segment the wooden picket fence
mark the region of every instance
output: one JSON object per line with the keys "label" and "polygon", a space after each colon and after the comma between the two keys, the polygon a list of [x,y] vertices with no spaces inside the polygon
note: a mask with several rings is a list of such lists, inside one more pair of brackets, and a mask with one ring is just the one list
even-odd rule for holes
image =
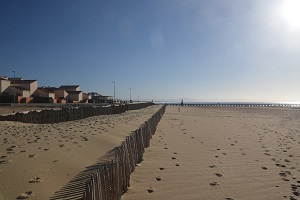
{"label": "wooden picket fence", "polygon": [[109,153],[106,157],[106,161],[97,166],[97,168],[90,178],[86,183],[86,188],[82,200],[117,200],[121,198],[122,194],[126,192],[129,186],[130,182],[130,174],[135,170],[136,164],[140,163],[143,159],[143,155],[145,148],[149,146],[151,137],[155,132],[158,123],[162,117],[165,111],[166,106],[165,105],[146,122],[123,141],[121,145],[117,147]]}
{"label": "wooden picket fence", "polygon": [[54,123],[77,120],[94,116],[103,115],[118,114],[123,113],[129,110],[135,110],[144,108],[150,106],[155,105],[149,101],[145,103],[128,104],[115,106],[114,105],[110,106],[103,107],[99,106],[96,107],[92,106],[88,106],[73,108],[64,107],[59,110],[43,110],[39,112],[37,111],[31,111],[27,113],[17,113],[5,115],[0,115],[0,121],[17,121],[25,123],[51,124]]}

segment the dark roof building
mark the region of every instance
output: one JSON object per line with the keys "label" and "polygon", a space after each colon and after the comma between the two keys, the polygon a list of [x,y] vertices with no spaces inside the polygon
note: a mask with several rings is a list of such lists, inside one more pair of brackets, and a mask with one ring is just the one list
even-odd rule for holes
{"label": "dark roof building", "polygon": [[34,82],[38,80],[10,80],[10,78],[9,79],[13,85],[14,84],[29,84]]}

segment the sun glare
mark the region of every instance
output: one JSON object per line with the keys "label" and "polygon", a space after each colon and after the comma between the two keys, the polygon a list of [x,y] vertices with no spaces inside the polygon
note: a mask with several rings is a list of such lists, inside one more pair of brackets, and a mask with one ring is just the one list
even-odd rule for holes
{"label": "sun glare", "polygon": [[293,28],[300,28],[300,0],[285,0],[283,6],[282,5],[283,12],[283,16],[287,22],[290,27]]}

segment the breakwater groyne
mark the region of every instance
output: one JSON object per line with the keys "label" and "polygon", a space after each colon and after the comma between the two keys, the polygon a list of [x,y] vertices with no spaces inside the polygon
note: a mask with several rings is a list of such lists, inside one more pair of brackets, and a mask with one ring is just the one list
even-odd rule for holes
{"label": "breakwater groyne", "polygon": [[31,111],[24,113],[20,112],[6,115],[0,115],[0,121],[17,121],[25,123],[47,124],[63,122],[77,120],[94,116],[101,115],[120,114],[126,112],[124,111],[141,109],[155,104],[148,102],[146,103],[129,104],[121,105],[103,106],[99,106],[73,107],[75,108],[63,107],[62,109],[56,110],[50,109],[52,110]]}
{"label": "breakwater groyne", "polygon": [[300,107],[300,104],[284,103],[186,103],[182,104],[178,103],[170,103],[166,105],[173,106],[185,106],[204,107]]}

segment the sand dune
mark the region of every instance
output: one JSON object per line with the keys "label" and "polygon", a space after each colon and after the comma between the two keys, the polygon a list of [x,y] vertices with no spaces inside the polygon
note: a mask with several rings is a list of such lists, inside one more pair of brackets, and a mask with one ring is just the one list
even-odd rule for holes
{"label": "sand dune", "polygon": [[[117,115],[109,115],[97,116],[80,120],[53,124],[28,124],[17,122],[0,122],[0,199],[9,200],[19,198],[27,198],[40,200],[43,199],[63,199],[65,198],[53,195],[87,167],[97,162],[104,155],[122,142],[126,136],[136,129],[158,111],[161,106],[152,106],[143,109],[130,111]],[[71,193],[75,193],[81,186],[77,186]]]}
{"label": "sand dune", "polygon": [[169,106],[157,129],[156,133],[151,140],[151,144],[144,155],[144,160],[131,176],[131,185],[127,193],[123,195],[122,200],[159,199],[236,199],[299,199],[300,183],[300,111],[296,109],[254,108],[206,108],[184,107],[178,108]]}

